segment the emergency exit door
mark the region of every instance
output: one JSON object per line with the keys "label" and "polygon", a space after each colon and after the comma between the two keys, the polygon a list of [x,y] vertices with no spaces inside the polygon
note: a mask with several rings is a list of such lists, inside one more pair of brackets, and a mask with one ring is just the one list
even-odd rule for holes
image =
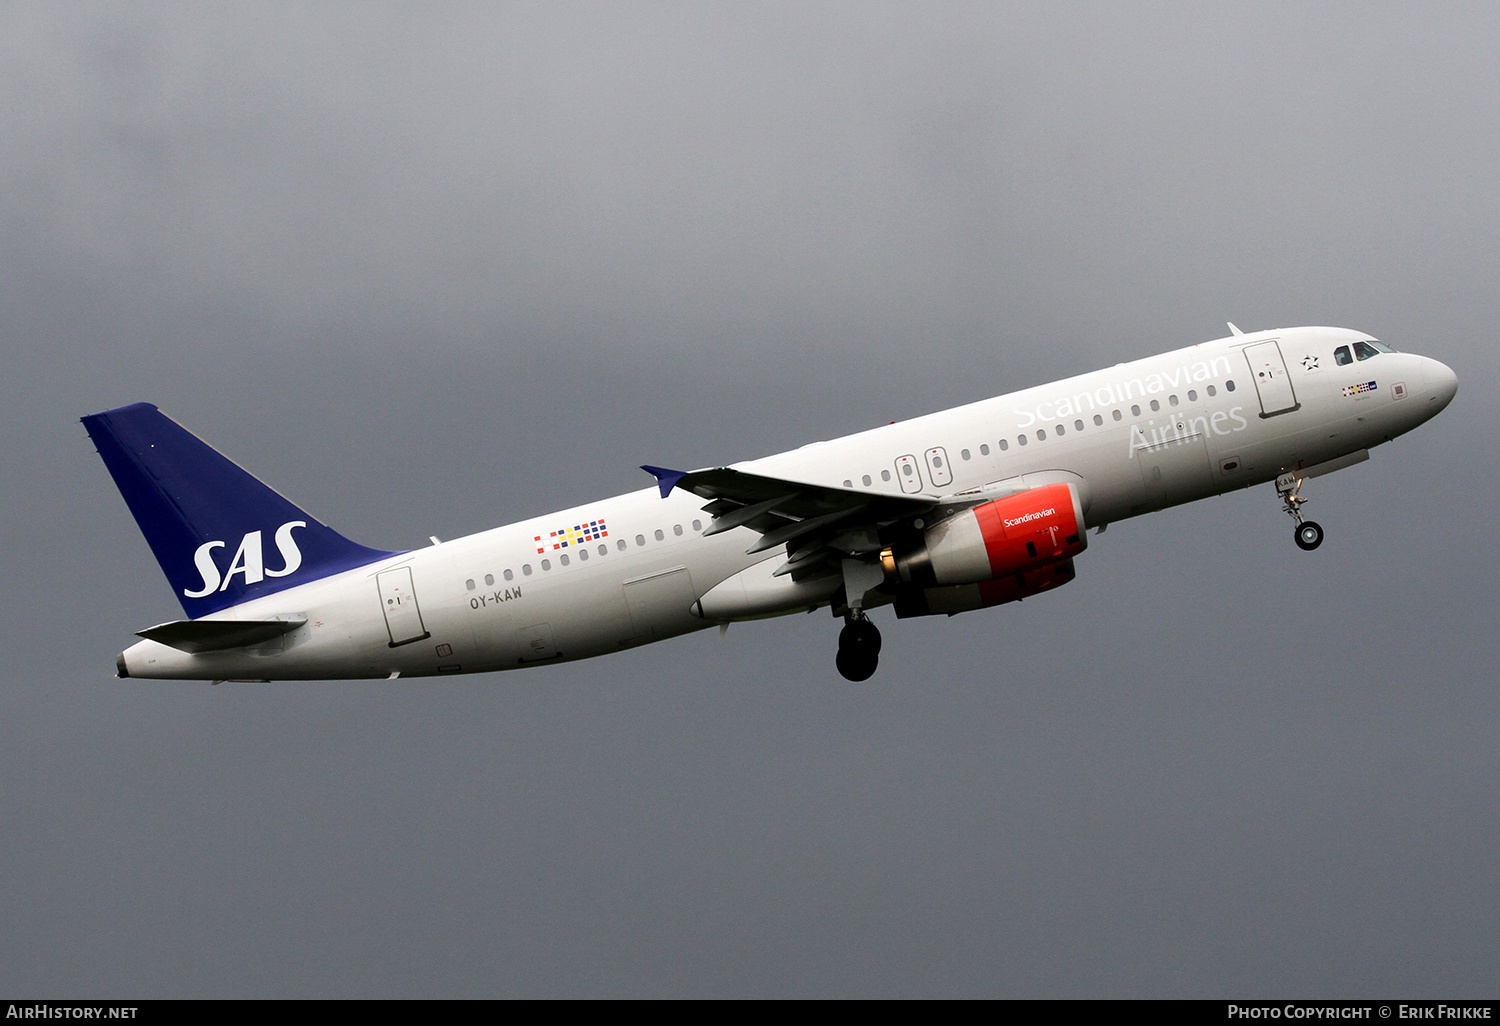
{"label": "emergency exit door", "polygon": [[952,470],[949,464],[946,449],[942,447],[934,447],[925,451],[924,456],[930,481],[935,488],[947,487],[953,480]]}
{"label": "emergency exit door", "polygon": [[918,463],[915,456],[908,454],[895,459],[895,468],[897,477],[904,492],[912,494],[921,493],[923,486],[921,476],[918,470]]}
{"label": "emergency exit door", "polygon": [[1247,346],[1244,351],[1259,397],[1262,409],[1262,418],[1297,409],[1299,405],[1278,343],[1274,340]]}
{"label": "emergency exit door", "polygon": [[424,639],[430,636],[424,625],[413,587],[410,567],[400,567],[377,574],[378,590],[390,637],[390,647],[395,647]]}

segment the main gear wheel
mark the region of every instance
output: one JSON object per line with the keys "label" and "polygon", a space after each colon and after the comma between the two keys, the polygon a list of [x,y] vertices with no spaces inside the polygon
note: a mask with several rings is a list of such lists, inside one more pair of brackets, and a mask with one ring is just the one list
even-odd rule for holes
{"label": "main gear wheel", "polygon": [[859,682],[869,679],[878,667],[878,658],[882,641],[878,628],[861,614],[848,619],[840,634],[836,666],[841,675],[847,680]]}

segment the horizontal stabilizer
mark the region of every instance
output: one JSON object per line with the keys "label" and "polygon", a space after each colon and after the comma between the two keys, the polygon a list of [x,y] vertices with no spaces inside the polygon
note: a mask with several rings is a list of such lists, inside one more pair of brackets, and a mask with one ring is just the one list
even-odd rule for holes
{"label": "horizontal stabilizer", "polygon": [[138,636],[192,654],[251,646],[273,640],[306,624],[306,617],[290,617],[285,619],[267,620],[183,620],[164,623],[137,632]]}

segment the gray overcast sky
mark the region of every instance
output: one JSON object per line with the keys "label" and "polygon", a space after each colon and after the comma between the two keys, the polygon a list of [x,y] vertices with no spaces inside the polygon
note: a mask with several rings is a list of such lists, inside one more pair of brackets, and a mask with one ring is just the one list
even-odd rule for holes
{"label": "gray overcast sky", "polygon": [[[0,992],[65,996],[464,996],[505,995],[1487,996],[1500,992],[1500,829],[1494,509],[1500,495],[1493,394],[1500,229],[1500,10],[1490,4],[856,4],[5,4],[0,10],[0,307],[7,376],[0,414],[6,669],[0,681]],[[854,687],[832,671],[837,623],[823,615],[735,626],[588,663],[434,682],[219,686],[113,680],[113,657],[137,629],[181,614],[76,417],[147,399],[358,541],[412,547],[648,484],[636,465],[698,466],[741,460],[1220,335],[1227,318],[1248,329],[1313,322],[1356,327],[1455,367],[1460,397],[1439,419],[1307,491],[1330,539],[1315,555],[1298,552],[1270,486],[1115,525],[1091,546],[1069,588],[1017,607],[886,626],[881,673]]]}

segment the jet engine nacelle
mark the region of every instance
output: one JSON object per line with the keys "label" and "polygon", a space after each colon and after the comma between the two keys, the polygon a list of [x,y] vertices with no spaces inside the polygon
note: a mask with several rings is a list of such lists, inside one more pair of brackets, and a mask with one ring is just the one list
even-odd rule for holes
{"label": "jet engine nacelle", "polygon": [[1030,571],[1019,572],[1008,577],[972,584],[926,588],[910,587],[898,593],[893,605],[898,619],[929,615],[953,615],[1023,599],[1069,582],[1076,576],[1071,558]]}
{"label": "jet engine nacelle", "polygon": [[1085,523],[1080,497],[1075,485],[1057,482],[979,505],[931,526],[915,543],[893,545],[880,553],[888,584],[903,588],[963,585],[1010,578],[1073,557],[1086,548]]}

